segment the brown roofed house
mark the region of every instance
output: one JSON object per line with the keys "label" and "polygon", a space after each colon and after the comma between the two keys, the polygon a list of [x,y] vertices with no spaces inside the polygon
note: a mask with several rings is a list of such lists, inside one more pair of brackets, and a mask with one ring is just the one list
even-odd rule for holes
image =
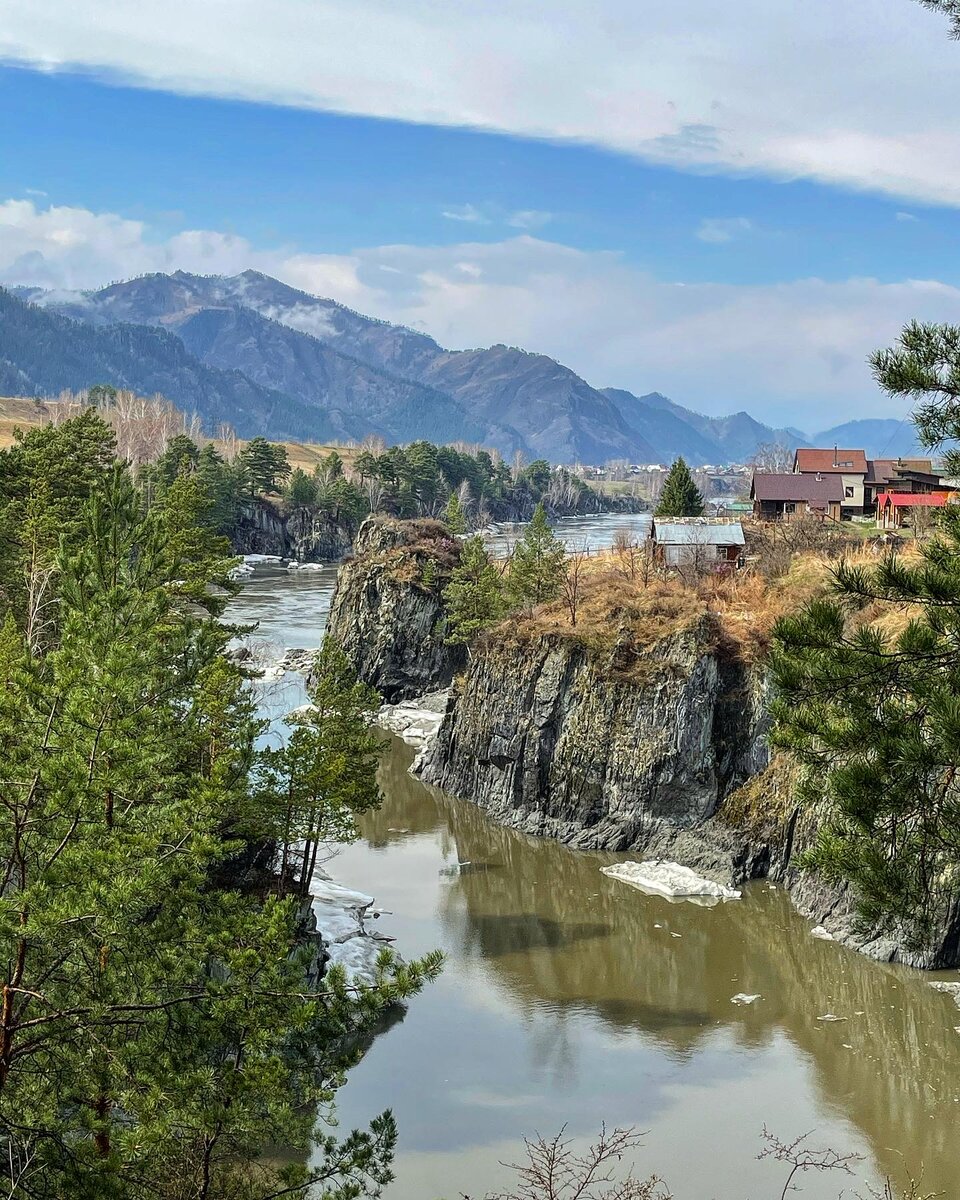
{"label": "brown roofed house", "polygon": [[866,502],[864,482],[868,472],[868,467],[865,452],[861,449],[834,449],[804,448],[796,450],[794,462],[794,472],[807,476],[828,475],[839,476],[842,481],[841,517],[845,518],[864,515]]}
{"label": "brown roofed house", "polygon": [[811,515],[840,521],[844,496],[843,478],[839,473],[819,474],[756,473],[753,478],[750,497],[754,506],[754,516],[761,520],[797,520]]}

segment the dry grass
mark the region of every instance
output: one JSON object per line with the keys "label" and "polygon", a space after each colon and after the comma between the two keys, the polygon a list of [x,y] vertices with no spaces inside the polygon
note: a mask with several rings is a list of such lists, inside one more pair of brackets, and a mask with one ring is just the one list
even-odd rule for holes
{"label": "dry grass", "polygon": [[[709,617],[716,646],[727,657],[746,662],[762,661],[769,650],[776,621],[829,591],[836,558],[811,552],[795,555],[785,573],[771,580],[753,569],[708,576],[689,584],[672,574],[639,571],[631,578],[616,550],[592,555],[581,564],[581,590],[575,625],[565,602],[558,600],[510,618],[494,631],[494,640],[502,644],[529,644],[538,640],[576,642],[629,675],[648,649],[662,639],[689,631]],[[877,600],[864,608],[853,619],[858,624],[869,623],[896,637],[912,616],[904,607]],[[847,563],[869,567],[877,563],[877,554],[867,547],[856,547],[845,555]]]}
{"label": "dry grass", "polygon": [[575,626],[565,603],[561,599],[509,618],[489,634],[489,646],[575,645],[585,649],[606,677],[638,683],[647,679],[658,664],[648,653],[658,642],[690,632],[708,638],[707,607],[697,593],[673,579],[655,579],[644,586],[595,565],[583,579]]}
{"label": "dry grass", "polygon": [[0,449],[14,444],[16,429],[25,429],[43,424],[49,419],[49,411],[46,403],[31,398],[11,397],[0,397]]}
{"label": "dry grass", "polygon": [[[49,403],[31,398],[17,397],[0,397],[0,449],[13,444],[15,431],[45,424],[51,419]],[[283,442],[291,468],[301,468],[308,474],[312,474],[314,469],[326,456],[335,451],[342,459],[347,467],[351,467],[361,448],[357,445],[325,444]]]}
{"label": "dry grass", "polygon": [[775,753],[767,767],[729,795],[723,802],[717,813],[717,820],[760,838],[767,836],[772,827],[785,826],[795,806],[800,767],[789,754]]}

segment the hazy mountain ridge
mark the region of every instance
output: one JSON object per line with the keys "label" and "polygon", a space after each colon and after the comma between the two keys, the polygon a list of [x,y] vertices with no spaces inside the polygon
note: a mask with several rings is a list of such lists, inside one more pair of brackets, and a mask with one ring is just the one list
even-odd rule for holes
{"label": "hazy mountain ridge", "polygon": [[[552,357],[502,345],[450,352],[422,332],[366,316],[332,300],[311,295],[253,270],[234,276],[201,276],[180,271],[140,277],[88,293],[58,293],[22,288],[17,295],[41,308],[80,321],[105,336],[122,326],[152,329],[182,346],[183,365],[167,381],[153,351],[137,369],[130,361],[114,364],[124,386],[145,390],[141,378],[208,421],[231,420],[230,405],[237,405],[234,423],[242,434],[359,440],[370,433],[401,442],[423,437],[438,441],[482,442],[510,455],[514,450],[560,462],[668,462],[680,453],[694,465],[747,461],[762,443],[809,441],[798,431],[771,428],[742,411],[720,419],[696,413],[655,392],[638,396],[624,389],[597,389]],[[9,387],[32,387],[50,394],[46,380],[66,374],[42,370],[21,344],[26,363],[7,354],[5,337],[0,347]],[[216,373],[190,395],[185,374],[202,369]],[[101,354],[95,381],[121,383]],[[92,371],[75,365],[79,377],[53,387],[84,386]],[[170,343],[163,343],[162,360],[175,358]]]}
{"label": "hazy mountain ridge", "polygon": [[237,370],[221,370],[208,366],[189,353],[180,337],[145,324],[119,323],[102,326],[91,325],[30,304],[0,288],[0,393],[55,397],[62,389],[78,390],[105,382],[149,395],[159,392],[185,410],[199,412],[212,428],[222,421],[231,423],[243,437],[270,429],[275,437],[303,438],[309,434],[327,437],[332,433],[324,418],[275,389],[262,387]]}
{"label": "hazy mountain ridge", "polygon": [[868,458],[928,457],[931,452],[922,448],[917,441],[914,427],[909,420],[897,420],[890,417],[854,420],[821,432],[808,441],[801,441],[800,445],[817,445],[826,447],[863,448]]}

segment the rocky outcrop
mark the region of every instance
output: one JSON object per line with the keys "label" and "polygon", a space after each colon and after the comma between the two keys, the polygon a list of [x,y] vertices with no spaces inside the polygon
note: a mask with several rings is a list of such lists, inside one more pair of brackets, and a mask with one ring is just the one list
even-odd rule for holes
{"label": "rocky outcrop", "polygon": [[960,903],[946,905],[930,942],[918,947],[905,929],[867,930],[859,921],[851,891],[799,866],[798,858],[813,842],[822,814],[798,802],[796,771],[784,756],[768,761],[765,668],[733,660],[719,650],[707,616],[648,645],[640,669],[618,677],[586,647],[568,638],[545,638],[533,644],[494,640],[476,650],[466,673],[456,684],[439,731],[420,753],[415,768],[424,781],[479,804],[498,823],[585,849],[635,851],[644,858],[673,860],[729,887],[763,877],[785,886],[797,908],[831,937],[871,957],[930,969],[960,964]]}
{"label": "rocky outcrop", "polygon": [[619,677],[600,664],[588,648],[564,638],[514,645],[493,641],[477,650],[448,710],[438,735],[421,756],[418,768],[423,780],[478,803],[500,822],[582,848],[631,849],[676,857],[718,875],[754,874],[752,858],[733,835],[704,836],[703,828],[724,798],[766,762],[762,677],[748,667],[720,660],[709,616],[704,615],[653,643],[645,653],[641,669]]}
{"label": "rocky outcrop", "polygon": [[813,844],[823,815],[815,805],[801,805],[798,800],[798,770],[788,755],[775,754],[768,766],[731,794],[720,807],[704,833],[726,839],[734,838],[753,850],[754,875],[763,876],[785,887],[798,911],[809,918],[829,937],[879,961],[899,962],[926,970],[960,966],[960,899],[944,904],[935,921],[932,935],[920,945],[907,929],[897,926],[880,930],[864,925],[858,916],[852,889],[826,879],[815,870],[800,868],[799,859]]}
{"label": "rocky outcrop", "polygon": [[462,648],[448,645],[446,620],[441,601],[442,590],[459,558],[459,543],[436,521],[403,521],[373,516],[363,523],[356,537],[355,555],[341,564],[327,628],[327,634],[341,646],[359,677],[377,689],[389,705],[449,686],[466,659]]}
{"label": "rocky outcrop", "polygon": [[239,554],[261,554],[289,556],[290,551],[287,539],[285,521],[276,509],[263,501],[257,500],[243,506],[231,539],[233,549]]}
{"label": "rocky outcrop", "polygon": [[350,551],[355,529],[354,525],[305,508],[298,508],[285,515],[273,505],[260,499],[247,503],[241,511],[231,539],[233,549],[239,554],[261,554],[276,555],[298,561],[327,561],[340,559]]}

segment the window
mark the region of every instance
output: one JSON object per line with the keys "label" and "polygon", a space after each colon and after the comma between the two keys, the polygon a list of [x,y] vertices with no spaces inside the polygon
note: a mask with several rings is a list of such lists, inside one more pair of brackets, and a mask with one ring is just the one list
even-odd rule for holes
{"label": "window", "polygon": [[852,499],[854,496],[854,486],[845,486],[844,490],[845,498]]}
{"label": "window", "polygon": [[796,507],[794,502],[786,502],[784,506],[784,510],[785,514],[791,514],[795,513]]}

